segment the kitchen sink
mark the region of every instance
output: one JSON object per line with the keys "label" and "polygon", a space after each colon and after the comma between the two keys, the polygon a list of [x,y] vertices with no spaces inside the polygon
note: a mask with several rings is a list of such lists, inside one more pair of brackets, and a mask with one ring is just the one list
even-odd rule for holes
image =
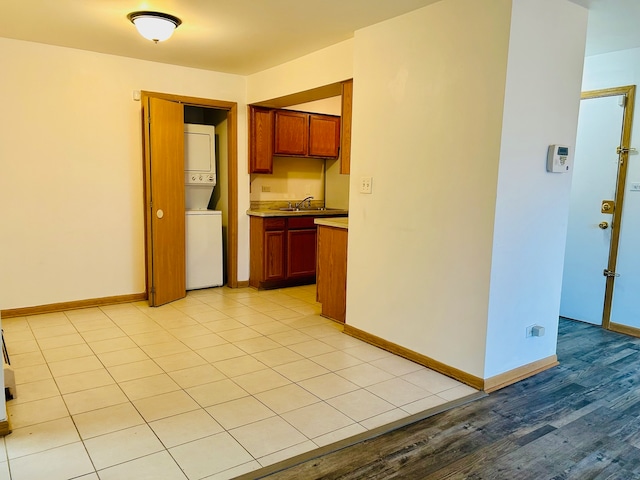
{"label": "kitchen sink", "polygon": [[324,211],[339,210],[341,209],[336,209],[321,207],[300,208],[290,207],[281,207],[281,208],[276,209],[280,211],[295,212],[305,212],[310,211],[308,212],[319,211]]}

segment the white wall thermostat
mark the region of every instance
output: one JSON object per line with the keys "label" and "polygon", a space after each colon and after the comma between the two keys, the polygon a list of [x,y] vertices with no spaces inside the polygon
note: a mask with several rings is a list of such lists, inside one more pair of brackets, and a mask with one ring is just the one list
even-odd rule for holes
{"label": "white wall thermostat", "polygon": [[550,145],[548,149],[547,160],[547,171],[555,173],[564,173],[569,171],[569,147],[561,145]]}

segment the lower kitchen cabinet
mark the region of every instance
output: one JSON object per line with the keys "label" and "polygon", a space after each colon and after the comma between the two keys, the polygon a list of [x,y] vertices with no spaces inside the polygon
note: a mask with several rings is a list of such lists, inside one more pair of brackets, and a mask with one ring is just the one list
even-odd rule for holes
{"label": "lower kitchen cabinet", "polygon": [[313,216],[299,217],[262,217],[250,216],[250,276],[249,283],[252,287],[264,289],[315,283],[316,275],[316,234],[317,230]]}
{"label": "lower kitchen cabinet", "polygon": [[287,233],[287,278],[294,279],[292,278],[315,277],[316,273],[316,227],[305,229],[289,229]]}
{"label": "lower kitchen cabinet", "polygon": [[265,281],[270,281],[283,280],[285,277],[284,263],[285,241],[284,231],[264,231],[264,242],[265,246],[264,251],[264,277]]}

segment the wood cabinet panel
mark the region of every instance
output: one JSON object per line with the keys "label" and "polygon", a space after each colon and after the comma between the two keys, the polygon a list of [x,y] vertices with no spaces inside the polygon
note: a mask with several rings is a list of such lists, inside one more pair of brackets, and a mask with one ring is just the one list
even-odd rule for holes
{"label": "wood cabinet panel", "polygon": [[311,216],[305,216],[303,217],[289,217],[287,220],[287,227],[290,229],[313,228],[314,230],[317,228],[315,224],[315,217]]}
{"label": "wood cabinet panel", "polygon": [[249,217],[250,229],[249,233],[250,237],[249,278],[249,285],[256,288],[259,288],[263,273],[262,267],[264,246],[263,247],[264,218],[251,216]]}
{"label": "wood cabinet panel", "polygon": [[250,107],[249,164],[249,173],[272,173],[273,167],[273,122],[274,114],[273,110],[254,107]]}
{"label": "wood cabinet panel", "polygon": [[313,277],[316,273],[316,228],[287,230],[287,278]]}
{"label": "wood cabinet panel", "polygon": [[345,322],[346,316],[346,294],[348,229],[319,226],[317,234],[317,274],[316,278],[317,288],[317,301],[322,304],[322,315],[341,322]]}
{"label": "wood cabinet panel", "polygon": [[265,281],[270,281],[283,280],[285,277],[285,230],[264,231],[264,274],[263,276]]}
{"label": "wood cabinet panel", "polygon": [[328,157],[338,157],[340,146],[340,117],[323,115],[311,114],[309,117],[309,147],[308,152],[309,156]]}
{"label": "wood cabinet panel", "polygon": [[352,119],[353,82],[353,80],[349,80],[342,83],[342,96],[341,100],[342,104],[341,119],[341,132],[340,141],[341,145],[340,150],[340,174],[350,174],[351,143]]}
{"label": "wood cabinet panel", "polygon": [[309,118],[309,114],[299,112],[283,110],[277,110],[275,113],[275,129],[274,154],[305,156],[308,154]]}
{"label": "wood cabinet panel", "polygon": [[287,219],[282,217],[280,218],[265,218],[263,222],[264,228],[266,230],[284,230],[287,226]]}

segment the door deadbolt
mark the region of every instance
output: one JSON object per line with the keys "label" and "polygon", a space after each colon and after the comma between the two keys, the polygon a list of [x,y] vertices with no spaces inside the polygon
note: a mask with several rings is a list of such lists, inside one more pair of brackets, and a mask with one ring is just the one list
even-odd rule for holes
{"label": "door deadbolt", "polygon": [[604,230],[607,229],[609,225],[608,222],[604,221],[602,222],[600,222],[598,226],[600,226],[598,227]]}
{"label": "door deadbolt", "polygon": [[613,200],[603,200],[601,204],[601,213],[609,214],[613,214],[615,206],[615,201]]}

